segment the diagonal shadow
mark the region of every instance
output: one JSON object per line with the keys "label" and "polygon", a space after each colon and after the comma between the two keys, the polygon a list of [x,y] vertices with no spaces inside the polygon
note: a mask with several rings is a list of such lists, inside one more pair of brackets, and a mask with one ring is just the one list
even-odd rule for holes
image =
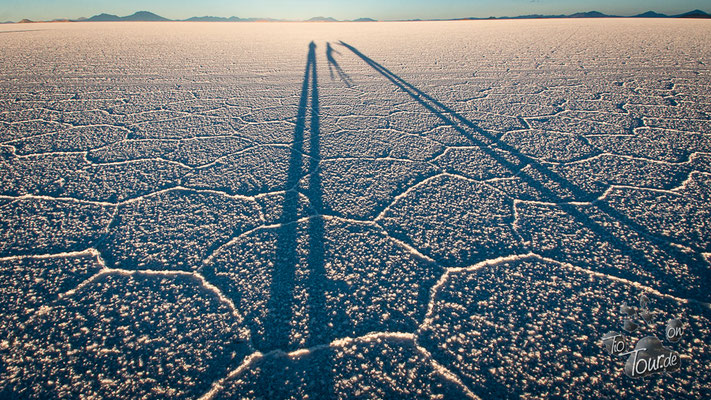
{"label": "diagonal shadow", "polygon": [[332,80],[334,80],[333,69],[335,69],[340,79],[345,83],[348,88],[352,87],[353,83],[349,76],[344,72],[338,63],[334,58],[333,53],[339,54],[341,53],[334,49],[328,41],[327,43],[326,54],[329,70],[330,75]]}
{"label": "diagonal shadow", "polygon": [[[327,46],[326,57],[327,59],[330,78],[332,81],[335,80],[334,73],[333,75],[332,58],[335,62],[331,53],[334,51],[330,44],[330,42],[327,42]],[[336,51],[336,53],[340,54],[340,53]]]}
{"label": "diagonal shadow", "polygon": [[[539,179],[523,169],[526,165],[541,176],[572,194],[573,198],[579,201],[592,201],[591,195],[536,160],[524,154],[492,134],[486,131],[445,105],[409,83],[342,40],[340,44],[349,50],[432,113],[480,148],[484,152],[510,171],[520,177],[525,183],[556,203],[562,210],[633,260],[641,265],[650,265],[644,251],[632,247],[554,191],[544,185]],[[652,233],[646,228],[603,202],[598,202],[596,207],[615,220],[620,222],[647,239],[669,255],[688,266],[702,282],[698,288],[677,288],[682,292],[708,298],[708,294],[702,287],[711,285],[711,280],[704,262],[695,254],[689,254],[669,244],[667,240]],[[518,162],[514,164],[492,148],[493,146],[515,157]],[[630,280],[635,280],[636,274],[624,273]]]}

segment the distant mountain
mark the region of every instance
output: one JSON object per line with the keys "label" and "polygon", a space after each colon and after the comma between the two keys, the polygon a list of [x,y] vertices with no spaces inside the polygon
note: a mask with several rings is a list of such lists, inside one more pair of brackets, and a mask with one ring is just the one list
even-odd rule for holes
{"label": "distant mountain", "polygon": [[587,12],[581,12],[572,14],[567,16],[567,18],[603,18],[616,17],[611,15],[607,15],[597,11],[591,11]]}
{"label": "distant mountain", "polygon": [[[473,17],[464,19],[473,20],[498,19],[528,19],[561,18],[624,18],[623,16],[609,15],[596,11],[590,11],[588,12],[581,12],[568,15],[548,15],[534,14],[511,17],[506,16],[497,18],[493,17],[485,18],[479,18]],[[711,15],[699,10],[695,10],[690,12],[678,15],[670,16],[652,11],[648,11],[641,14],[630,16],[627,18],[711,18]]]}
{"label": "distant mountain", "polygon": [[88,21],[95,22],[116,21],[122,21],[121,17],[119,17],[115,15],[103,13],[91,17],[85,20]]}
{"label": "distant mountain", "polygon": [[[448,19],[449,20],[482,20],[505,19],[541,19],[564,18],[619,18],[622,16],[609,15],[596,11],[574,13],[569,15],[549,15],[535,14],[516,16],[490,17],[486,18],[476,17]],[[87,21],[93,22],[112,21],[171,21],[171,20],[147,11],[139,11],[135,13],[127,16],[121,17],[111,14],[103,13],[87,18],[82,18],[71,20],[72,22]],[[235,16],[229,17],[205,16],[199,17],[195,16],[182,21],[219,22],[285,21],[280,19],[264,18],[240,18]],[[711,14],[705,12],[700,10],[694,10],[686,13],[671,16],[651,11],[628,17],[631,18],[711,18]],[[318,16],[305,20],[309,22],[338,22],[336,18],[328,17]],[[359,18],[351,21],[355,22],[374,22],[377,20],[370,18]],[[23,19],[18,23],[28,23],[35,22],[28,19]],[[70,21],[63,19],[58,19],[53,22],[66,21]],[[411,19],[407,21],[420,21],[423,19]]]}
{"label": "distant mountain", "polygon": [[497,17],[480,18],[474,17],[466,18],[464,19],[471,20],[483,20],[506,19],[544,19],[567,18],[615,18],[618,16],[609,15],[596,11],[591,11],[587,12],[580,12],[568,15],[549,15],[535,14],[525,15],[510,17],[509,16]]}
{"label": "distant mountain", "polygon": [[669,17],[665,14],[658,13],[653,11],[647,11],[647,12],[633,16],[633,17],[640,18],[666,18]]}
{"label": "distant mountain", "polygon": [[201,17],[192,17],[185,20],[185,21],[202,22],[233,22],[244,21],[244,20],[235,16],[229,17],[230,18],[211,16],[205,16]]}
{"label": "distant mountain", "polygon": [[139,11],[128,16],[120,17],[112,14],[108,14],[104,13],[90,17],[86,21],[96,22],[119,21],[171,21],[168,19],[153,13],[146,11]]}
{"label": "distant mountain", "polygon": [[339,21],[331,17],[327,17],[319,16],[318,17],[314,17],[307,20],[307,22],[337,22]]}
{"label": "distant mountain", "polygon": [[163,17],[147,11],[139,11],[133,14],[122,18],[122,20],[127,21],[171,21],[168,19]]}
{"label": "distant mountain", "polygon": [[703,11],[697,9],[683,14],[673,16],[676,18],[711,18],[711,15]]}

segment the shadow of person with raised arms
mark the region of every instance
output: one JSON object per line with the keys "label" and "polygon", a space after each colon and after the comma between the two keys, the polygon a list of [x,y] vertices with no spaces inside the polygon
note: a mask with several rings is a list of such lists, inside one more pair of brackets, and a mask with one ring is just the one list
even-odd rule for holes
{"label": "shadow of person with raised arms", "polygon": [[332,80],[334,80],[333,69],[335,69],[341,80],[350,88],[353,84],[353,83],[349,76],[344,72],[335,59],[333,55],[334,52],[340,55],[338,51],[333,49],[333,48],[328,41],[326,46],[326,56],[328,63],[329,71]]}

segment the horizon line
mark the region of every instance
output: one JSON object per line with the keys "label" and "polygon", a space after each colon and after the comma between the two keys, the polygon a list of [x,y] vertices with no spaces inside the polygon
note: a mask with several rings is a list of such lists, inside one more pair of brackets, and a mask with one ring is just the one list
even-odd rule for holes
{"label": "horizon line", "polygon": [[[526,14],[514,16],[498,16],[480,17],[470,16],[466,17],[436,18],[378,19],[367,17],[360,17],[353,19],[338,19],[331,17],[317,16],[306,19],[291,19],[268,17],[239,17],[235,16],[225,17],[212,15],[194,16],[183,19],[170,19],[150,11],[140,10],[125,16],[120,16],[103,12],[90,17],[68,18],[57,18],[49,20],[33,20],[26,18],[16,21],[4,21],[0,24],[43,23],[70,22],[402,22],[482,20],[535,19],[563,19],[570,18],[574,19],[597,18],[644,18],[643,15],[650,14],[650,18],[695,18],[702,19],[711,18],[711,13],[698,9],[683,13],[672,15],[660,13],[650,10],[630,15],[612,15],[593,10],[576,12],[569,14]],[[148,15],[158,17],[153,20],[135,20],[127,19],[138,14]],[[105,16],[113,19],[107,20],[92,19],[101,16]]]}

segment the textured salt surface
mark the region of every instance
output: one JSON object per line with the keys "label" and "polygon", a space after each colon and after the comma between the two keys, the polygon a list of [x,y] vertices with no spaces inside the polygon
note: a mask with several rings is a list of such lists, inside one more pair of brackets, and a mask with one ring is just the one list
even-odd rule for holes
{"label": "textured salt surface", "polygon": [[[711,100],[711,25],[704,20],[602,19],[348,24],[344,23],[171,23],[39,24],[1,36],[0,85],[0,398],[86,397],[103,398],[452,398],[629,397],[702,398],[711,397],[710,296]],[[684,339],[674,347],[683,356],[680,372],[633,381],[622,374],[622,361],[607,355],[599,344],[605,332],[621,329],[620,302],[633,302],[644,292],[658,311],[658,335],[666,319],[682,315],[688,325]]]}

